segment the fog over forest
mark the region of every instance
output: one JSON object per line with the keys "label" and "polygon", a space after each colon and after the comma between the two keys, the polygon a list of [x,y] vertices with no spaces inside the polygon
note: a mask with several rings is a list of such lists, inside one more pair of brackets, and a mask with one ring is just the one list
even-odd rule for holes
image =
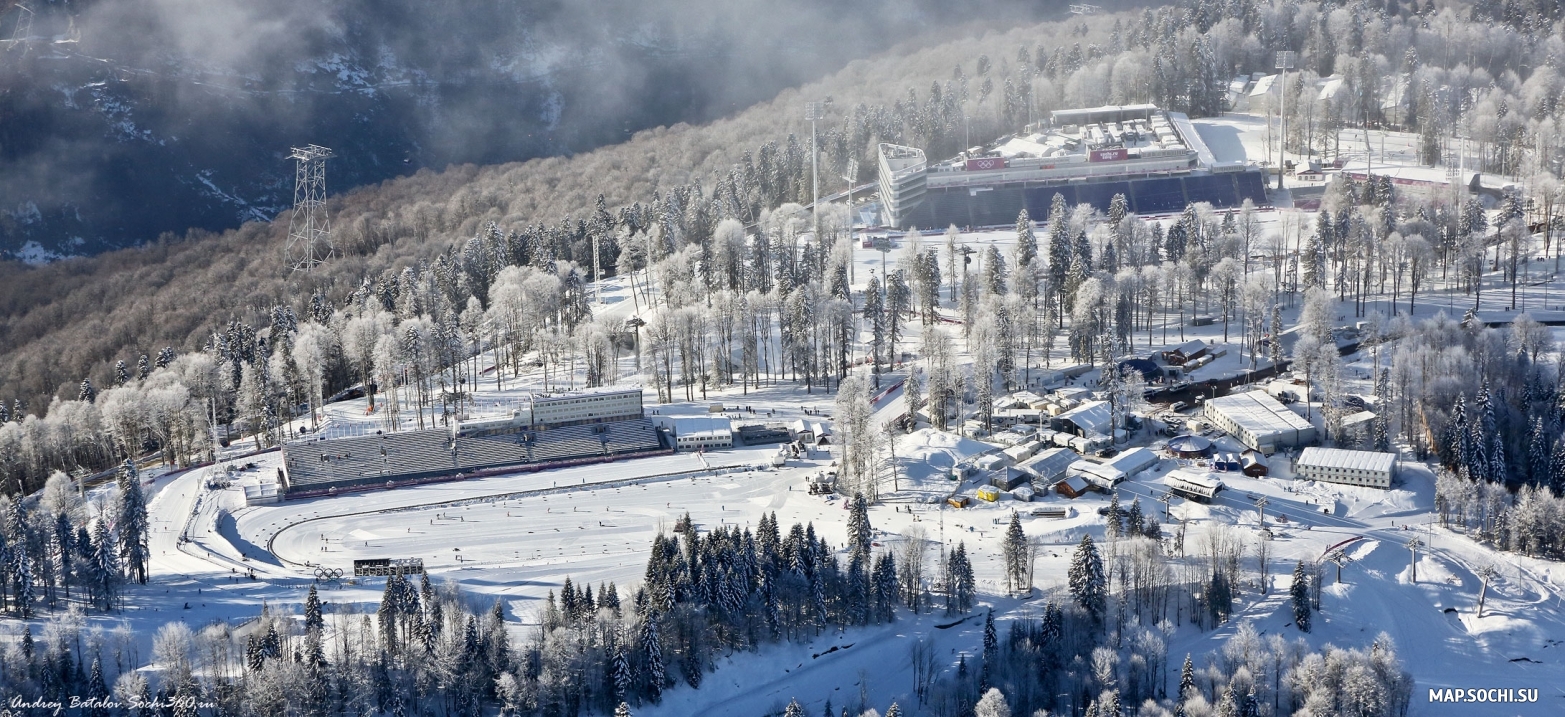
{"label": "fog over forest", "polygon": [[332,192],[455,163],[487,164],[574,153],[623,140],[642,128],[718,118],[902,41],[923,37],[932,42],[964,25],[1000,27],[1065,16],[1063,4],[984,0],[956,5],[928,0],[878,0],[842,5],[819,0],[781,4],[752,0],[561,3],[544,0],[493,0],[453,3],[269,0],[49,0],[24,4],[0,3],[0,36],[25,38],[0,53],[0,255],[38,260],[146,243],[164,232],[228,229],[246,221],[269,220],[292,203],[289,147],[314,142],[337,150],[327,183]]}

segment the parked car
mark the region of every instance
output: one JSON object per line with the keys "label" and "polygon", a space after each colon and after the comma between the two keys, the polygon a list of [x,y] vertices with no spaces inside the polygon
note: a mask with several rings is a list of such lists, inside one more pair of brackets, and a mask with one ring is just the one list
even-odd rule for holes
{"label": "parked car", "polygon": [[1170,410],[1176,412],[1180,412],[1189,408],[1189,404],[1184,401],[1177,401],[1170,406]]}

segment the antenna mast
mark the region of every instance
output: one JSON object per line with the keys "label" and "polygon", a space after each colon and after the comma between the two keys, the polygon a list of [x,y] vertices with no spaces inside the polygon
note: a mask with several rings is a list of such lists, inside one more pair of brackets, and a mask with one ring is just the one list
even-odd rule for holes
{"label": "antenna mast", "polygon": [[293,148],[289,158],[296,160],[296,180],[295,199],[285,254],[285,263],[289,272],[309,272],[333,255],[328,211],[325,206],[325,161],[335,156],[331,149],[316,144]]}

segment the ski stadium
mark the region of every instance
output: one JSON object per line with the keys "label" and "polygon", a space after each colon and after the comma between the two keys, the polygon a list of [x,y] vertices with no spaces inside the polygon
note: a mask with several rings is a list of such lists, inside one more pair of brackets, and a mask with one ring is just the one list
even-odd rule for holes
{"label": "ski stadium", "polygon": [[1207,202],[1217,208],[1235,207],[1250,199],[1258,207],[1266,204],[1263,171],[1246,161],[1218,161],[1185,114],[1143,104],[1054,111],[1048,123],[1031,127],[1028,133],[1004,137],[988,147],[975,147],[946,162],[929,165],[921,149],[883,143],[879,145],[879,196],[886,225],[904,229],[940,230],[953,224],[960,227],[993,226],[1014,223],[1022,208],[1038,219],[1045,217],[1056,193],[1062,195],[1067,204],[1088,204],[1106,212],[1114,195],[1123,194],[1132,213],[1147,215],[1176,213],[1190,203]]}
{"label": "ski stadium", "polygon": [[454,480],[497,472],[522,472],[589,464],[672,453],[672,449],[643,410],[640,388],[536,396],[506,416],[461,421],[448,429],[390,432],[284,444],[281,477],[283,499],[333,495],[343,492]]}

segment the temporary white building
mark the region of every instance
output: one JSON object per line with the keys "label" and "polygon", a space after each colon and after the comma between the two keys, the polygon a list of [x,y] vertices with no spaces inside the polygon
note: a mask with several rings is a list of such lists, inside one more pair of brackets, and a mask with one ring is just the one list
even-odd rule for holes
{"label": "temporary white building", "polygon": [[1213,425],[1232,435],[1245,445],[1268,454],[1279,448],[1306,445],[1316,440],[1316,429],[1310,422],[1263,391],[1251,391],[1212,399],[1205,402],[1204,414]]}
{"label": "temporary white building", "polygon": [[1395,471],[1396,455],[1391,453],[1311,447],[1305,449],[1294,464],[1294,473],[1301,478],[1352,485],[1382,488],[1389,488]]}

